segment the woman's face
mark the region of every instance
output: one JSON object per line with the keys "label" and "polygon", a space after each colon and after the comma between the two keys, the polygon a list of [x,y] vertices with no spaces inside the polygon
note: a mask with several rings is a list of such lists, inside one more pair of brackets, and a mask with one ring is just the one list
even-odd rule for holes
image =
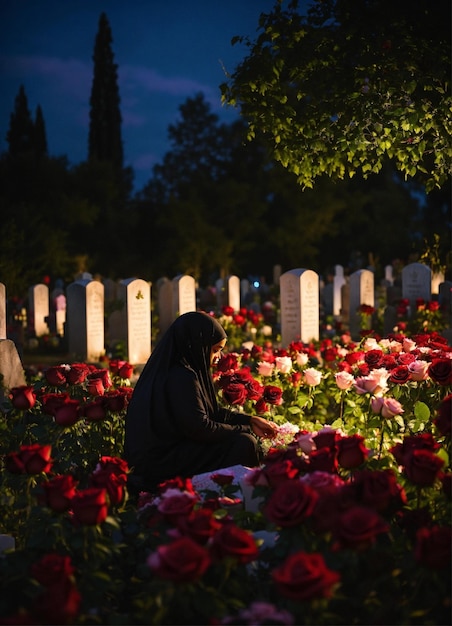
{"label": "woman's face", "polygon": [[211,347],[210,364],[212,366],[220,359],[221,353],[224,348],[226,344],[226,339],[222,339],[221,341],[215,344]]}

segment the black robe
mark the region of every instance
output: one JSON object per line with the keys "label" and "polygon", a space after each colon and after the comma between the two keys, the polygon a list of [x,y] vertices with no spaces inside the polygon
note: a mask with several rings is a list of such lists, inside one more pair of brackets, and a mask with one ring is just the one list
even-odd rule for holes
{"label": "black robe", "polygon": [[210,368],[211,347],[226,337],[225,331],[214,318],[204,313],[194,312],[178,317],[155,348],[137,382],[127,410],[125,425],[125,457],[137,481],[143,489],[152,490],[161,482],[177,476],[186,477],[238,464],[255,467],[259,462],[259,445],[251,430],[250,415],[219,408]]}

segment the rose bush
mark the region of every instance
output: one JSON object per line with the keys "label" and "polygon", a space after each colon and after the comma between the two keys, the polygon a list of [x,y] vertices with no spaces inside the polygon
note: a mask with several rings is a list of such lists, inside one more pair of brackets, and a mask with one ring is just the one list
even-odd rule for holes
{"label": "rose bush", "polygon": [[218,361],[214,374],[222,404],[269,418],[279,426],[276,439],[261,442],[265,456],[262,466],[248,469],[240,480],[234,467],[208,475],[208,485],[195,487],[196,479],[179,478],[160,484],[158,492],[131,497],[127,488],[128,466],[122,458],[125,413],[133,388],[133,368],[128,362],[115,360],[104,367],[80,363],[57,365],[29,376],[26,387],[13,389],[3,404],[0,419],[0,533],[14,537],[16,547],[0,557],[0,624],[440,624],[451,623],[451,469],[452,349],[438,332],[398,333],[382,338],[367,330],[360,342],[353,342],[347,332],[307,345],[297,341],[286,347],[270,340],[263,318],[244,309],[239,315],[225,310],[221,319],[234,339],[230,350]]}

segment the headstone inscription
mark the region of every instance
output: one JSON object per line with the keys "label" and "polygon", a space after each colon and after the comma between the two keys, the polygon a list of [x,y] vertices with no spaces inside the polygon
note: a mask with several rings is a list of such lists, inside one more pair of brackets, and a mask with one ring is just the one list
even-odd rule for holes
{"label": "headstone inscription", "polygon": [[301,341],[305,343],[319,339],[319,275],[310,269],[297,268],[283,273],[280,278],[281,320],[281,338],[283,347],[287,347],[292,341]]}
{"label": "headstone inscription", "polygon": [[136,365],[146,363],[151,353],[151,287],[149,283],[141,279],[132,279],[120,280],[118,294],[120,300],[124,302],[124,314],[123,318],[124,328],[124,336],[126,344],[127,360],[132,364]]}
{"label": "headstone inscription", "polygon": [[173,321],[179,315],[196,310],[196,290],[195,279],[188,275],[179,275],[174,277],[172,281],[173,288],[172,301],[172,315]]}
{"label": "headstone inscription", "polygon": [[420,263],[412,263],[402,268],[402,297],[409,300],[411,315],[416,311],[416,300],[421,299],[428,303],[431,299],[432,295],[432,273],[430,268],[424,264]]}

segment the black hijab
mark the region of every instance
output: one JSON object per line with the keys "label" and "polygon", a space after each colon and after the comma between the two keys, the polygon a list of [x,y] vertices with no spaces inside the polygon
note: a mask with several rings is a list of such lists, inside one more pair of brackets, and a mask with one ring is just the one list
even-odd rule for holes
{"label": "black hijab", "polygon": [[212,415],[216,413],[218,405],[210,367],[211,347],[227,337],[223,328],[216,319],[203,312],[189,312],[178,317],[168,329],[151,354],[135,386],[127,411],[125,427],[125,455],[130,465],[134,465],[138,471],[139,464],[138,458],[143,456],[158,432],[169,425],[161,422],[167,420],[165,392],[165,385],[168,373],[173,366],[179,364],[191,370],[196,374],[204,396],[204,400]]}

